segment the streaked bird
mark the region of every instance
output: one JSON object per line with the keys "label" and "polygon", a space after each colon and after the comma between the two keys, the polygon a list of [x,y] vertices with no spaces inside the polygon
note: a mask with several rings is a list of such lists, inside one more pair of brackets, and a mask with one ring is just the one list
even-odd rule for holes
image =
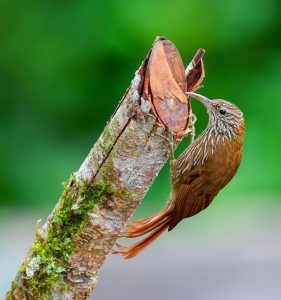
{"label": "streaked bird", "polygon": [[171,231],[182,219],[192,217],[209,206],[212,201],[221,189],[226,186],[236,173],[239,167],[242,156],[242,148],[245,132],[245,127],[243,113],[233,104],[225,100],[217,99],[211,100],[198,94],[189,92],[187,94],[203,103],[207,109],[209,116],[209,121],[207,127],[198,137],[195,141],[188,146],[178,159],[171,160],[171,193],[165,208],[157,213],[147,218],[132,222],[132,224],[127,226],[127,231],[121,234],[120,237],[133,238],[148,234],[146,237],[128,247],[125,247],[115,244],[120,248],[112,253],[121,253],[125,258],[132,258],[142,251],[166,230]]}

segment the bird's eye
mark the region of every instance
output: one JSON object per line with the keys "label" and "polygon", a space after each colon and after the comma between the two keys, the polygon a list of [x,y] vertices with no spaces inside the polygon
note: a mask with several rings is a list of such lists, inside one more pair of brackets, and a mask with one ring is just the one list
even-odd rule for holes
{"label": "bird's eye", "polygon": [[225,115],[226,114],[226,110],[225,109],[221,109],[219,110],[220,114]]}

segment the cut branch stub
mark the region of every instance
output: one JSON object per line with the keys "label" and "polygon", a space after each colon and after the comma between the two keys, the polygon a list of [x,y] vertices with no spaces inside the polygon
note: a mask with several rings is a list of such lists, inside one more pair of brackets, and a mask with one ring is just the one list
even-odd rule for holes
{"label": "cut branch stub", "polygon": [[181,138],[186,134],[191,110],[189,99],[185,93],[188,91],[192,91],[198,88],[204,77],[204,71],[202,57],[204,53],[204,50],[200,49],[192,61],[186,73],[184,67],[184,66],[178,51],[174,45],[171,42],[164,38],[158,38],[154,44],[149,58],[145,75],[144,89],[142,96],[144,99],[150,101],[152,109],[159,123],[163,125],[167,129],[177,138]]}

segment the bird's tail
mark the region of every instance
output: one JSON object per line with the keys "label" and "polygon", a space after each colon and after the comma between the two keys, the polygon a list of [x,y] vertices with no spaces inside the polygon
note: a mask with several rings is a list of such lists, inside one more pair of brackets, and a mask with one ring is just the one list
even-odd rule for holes
{"label": "bird's tail", "polygon": [[146,218],[136,221],[132,222],[132,225],[127,225],[127,231],[119,235],[119,237],[123,237],[130,238],[138,237],[150,232],[150,234],[144,238],[130,246],[126,247],[116,244],[119,249],[112,252],[114,254],[121,254],[127,259],[134,257],[142,251],[148,246],[167,229],[168,229],[171,217],[171,210],[163,210],[150,217]]}

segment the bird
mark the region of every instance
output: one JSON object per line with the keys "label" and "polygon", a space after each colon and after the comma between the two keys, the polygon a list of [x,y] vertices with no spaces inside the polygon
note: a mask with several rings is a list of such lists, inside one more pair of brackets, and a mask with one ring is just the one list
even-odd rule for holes
{"label": "bird", "polygon": [[177,159],[172,159],[170,163],[171,175],[171,192],[166,205],[161,211],[149,217],[133,222],[126,227],[126,231],[120,234],[119,237],[132,238],[139,237],[150,233],[142,239],[127,247],[116,244],[119,249],[112,252],[115,254],[121,254],[127,259],[134,257],[142,251],[166,230],[171,231],[182,219],[192,217],[208,207],[220,190],[227,185],[234,176],[239,168],[242,157],[242,149],[245,133],[245,125],[243,113],[237,106],[225,100],[219,99],[210,100],[204,96],[191,92],[186,92],[187,95],[198,100],[206,107],[209,117],[208,124],[206,128],[183,152]]}

